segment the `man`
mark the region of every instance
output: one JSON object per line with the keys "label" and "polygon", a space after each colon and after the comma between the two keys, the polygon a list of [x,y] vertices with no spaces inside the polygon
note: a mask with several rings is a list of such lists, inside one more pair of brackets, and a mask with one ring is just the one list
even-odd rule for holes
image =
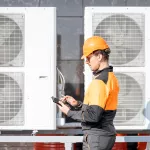
{"label": "man", "polygon": [[[93,79],[88,88],[85,94],[83,105],[81,102],[76,101],[73,97],[69,96],[64,96],[61,100],[62,107],[58,106],[62,112],[66,114],[69,117],[76,120],[81,121],[82,129],[84,134],[83,143],[83,150],[111,150],[115,142],[116,136],[116,132],[113,123],[114,118],[116,114],[118,99],[119,88],[118,81],[113,72],[113,67],[108,64],[109,57],[110,51],[109,47],[106,42],[102,37],[96,36],[88,38],[85,42],[83,46],[83,55],[80,59],[86,59],[86,64],[88,64],[93,73]],[[76,108],[79,108],[74,111],[67,107],[62,101],[66,101]]]}

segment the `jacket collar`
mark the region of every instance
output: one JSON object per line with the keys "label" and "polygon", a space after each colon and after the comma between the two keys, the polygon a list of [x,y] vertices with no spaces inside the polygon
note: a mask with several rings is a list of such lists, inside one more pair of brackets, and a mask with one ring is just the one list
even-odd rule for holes
{"label": "jacket collar", "polygon": [[101,70],[97,70],[93,72],[93,74],[94,76],[106,71],[109,72],[113,72],[113,68],[114,67],[111,66],[107,67]]}

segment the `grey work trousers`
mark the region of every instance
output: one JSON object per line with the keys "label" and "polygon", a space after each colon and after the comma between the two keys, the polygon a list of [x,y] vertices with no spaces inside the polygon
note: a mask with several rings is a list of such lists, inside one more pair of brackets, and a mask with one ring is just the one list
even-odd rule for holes
{"label": "grey work trousers", "polygon": [[83,136],[83,150],[112,150],[113,147],[116,139],[116,135],[112,136],[105,136],[99,135],[87,134]]}

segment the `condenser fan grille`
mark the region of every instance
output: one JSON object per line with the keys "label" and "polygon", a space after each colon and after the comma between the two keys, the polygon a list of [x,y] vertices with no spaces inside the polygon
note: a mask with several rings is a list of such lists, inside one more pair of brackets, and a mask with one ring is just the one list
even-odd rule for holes
{"label": "condenser fan grille", "polygon": [[144,31],[145,23],[145,16],[142,14],[135,14],[137,13],[131,14],[119,14],[111,13],[113,14],[107,13],[95,13],[92,19],[92,23],[93,35],[96,35],[101,36],[106,40],[109,45],[111,50],[110,59],[110,63],[116,66],[144,66],[145,59],[144,56],[145,47],[144,46],[145,38],[144,40],[145,29]]}
{"label": "condenser fan grille", "polygon": [[129,125],[127,126],[143,125],[144,123],[144,117],[143,112],[142,114],[144,108],[145,98],[144,91],[145,93],[144,82],[145,84],[144,75],[141,73],[116,73],[116,77],[118,78],[120,86],[120,90],[118,100],[119,100],[117,112],[114,123],[115,123],[115,125],[120,126]]}
{"label": "condenser fan grille", "polygon": [[20,14],[10,14],[8,15],[0,14],[0,66],[23,66],[24,64],[24,48],[23,44],[24,40],[24,15]]}
{"label": "condenser fan grille", "polygon": [[23,125],[24,123],[24,115],[23,90],[23,84],[24,78],[22,73],[0,73],[0,125],[10,126],[15,125],[15,126],[19,125]]}

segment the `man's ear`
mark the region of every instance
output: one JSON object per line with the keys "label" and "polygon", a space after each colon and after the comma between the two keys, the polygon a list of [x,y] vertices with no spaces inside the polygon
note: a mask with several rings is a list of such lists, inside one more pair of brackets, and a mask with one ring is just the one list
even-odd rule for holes
{"label": "man's ear", "polygon": [[100,62],[101,62],[103,58],[102,54],[98,54],[99,63]]}

